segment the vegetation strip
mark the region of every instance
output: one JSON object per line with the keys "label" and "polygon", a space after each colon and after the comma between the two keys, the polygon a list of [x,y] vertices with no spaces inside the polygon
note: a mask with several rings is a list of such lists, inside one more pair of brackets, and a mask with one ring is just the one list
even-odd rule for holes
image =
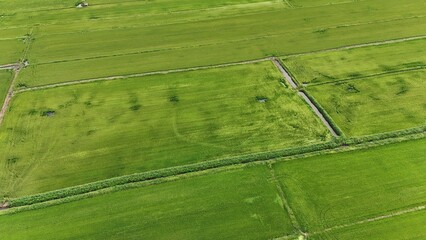
{"label": "vegetation strip", "polygon": [[[53,191],[34,195],[17,198],[6,201],[9,208],[24,206],[59,199],[64,199],[68,197],[97,191],[103,189],[126,184],[151,180],[201,171],[234,165],[278,159],[278,158],[289,157],[330,150],[344,150],[350,146],[359,147],[363,144],[384,144],[402,141],[415,138],[423,138],[426,131],[426,126],[399,131],[380,134],[358,138],[339,138],[329,142],[325,143],[301,147],[286,149],[281,150],[247,155],[224,159],[216,160],[194,164],[157,170],[118,177]],[[386,142],[379,143],[383,140]]]}

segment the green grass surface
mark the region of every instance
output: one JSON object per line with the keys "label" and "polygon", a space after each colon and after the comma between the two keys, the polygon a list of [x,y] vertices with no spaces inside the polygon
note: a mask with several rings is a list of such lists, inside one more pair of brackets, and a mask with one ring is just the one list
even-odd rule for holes
{"label": "green grass surface", "polygon": [[[289,9],[280,1],[228,5],[223,7],[215,7],[207,5],[207,9],[194,9],[190,11],[166,12],[137,13],[142,6],[134,6],[110,4],[79,10],[69,9],[47,12],[34,12],[31,20],[33,24],[42,23],[34,29],[34,41],[29,57],[32,66],[23,72],[19,82],[31,86],[89,78],[214,64],[260,58],[267,56],[305,52],[361,43],[413,36],[424,35],[426,27],[421,6],[425,2],[417,0],[402,4],[398,1],[373,0],[326,6],[318,8],[305,8]],[[18,14],[4,20],[5,24],[18,24],[29,20],[19,19]],[[58,72],[64,73],[58,77]]]}
{"label": "green grass surface", "polygon": [[3,103],[5,99],[10,86],[10,83],[12,79],[12,73],[9,71],[4,70],[0,70],[0,106],[3,106]]}
{"label": "green grass surface", "polygon": [[305,230],[312,232],[338,225],[350,223],[375,217],[395,211],[425,204],[426,198],[426,165],[425,161],[426,139],[417,140],[351,152],[318,156],[294,161],[279,163],[274,166],[276,174],[282,185],[291,207]]}
{"label": "green grass surface", "polygon": [[[260,166],[200,176],[187,179],[102,195],[92,198],[33,211],[24,212],[13,215],[0,216],[0,230],[2,238],[9,239],[148,239],[265,239],[277,237],[294,233],[289,218],[286,214],[275,186],[269,182],[270,175],[268,169],[264,166]],[[63,220],[58,221],[58,217]]]}
{"label": "green grass surface", "polygon": [[343,79],[358,78],[397,71],[402,71],[413,68],[426,67],[426,39],[403,42],[376,46],[372,46],[338,51],[324,52],[292,57],[283,58],[284,63],[299,83],[310,84],[318,84],[342,80]]}
{"label": "green grass surface", "polygon": [[349,136],[357,136],[373,134],[398,130],[420,126],[426,124],[426,99],[424,95],[426,88],[426,70],[418,70],[397,74],[374,77],[339,83],[313,86],[307,88],[309,93],[315,97],[326,110],[341,129]]}
{"label": "green grass surface", "polygon": [[[271,61],[255,64],[208,70],[88,84],[17,94],[0,130],[1,195],[15,196],[41,192],[132,173],[186,164],[249,153],[266,151],[310,144],[331,139],[330,135],[320,121],[298,95],[280,84],[281,76]],[[42,116],[49,111],[56,111],[54,117]],[[259,102],[256,98],[268,98],[267,102]]]}
{"label": "green grass surface", "polygon": [[426,232],[423,230],[426,225],[426,211],[421,211],[378,221],[363,224],[341,229],[335,230],[325,233],[313,236],[308,239],[315,240],[329,240],[333,239],[346,240],[360,239],[377,240],[384,240],[382,239],[390,240],[413,239],[426,239]]}

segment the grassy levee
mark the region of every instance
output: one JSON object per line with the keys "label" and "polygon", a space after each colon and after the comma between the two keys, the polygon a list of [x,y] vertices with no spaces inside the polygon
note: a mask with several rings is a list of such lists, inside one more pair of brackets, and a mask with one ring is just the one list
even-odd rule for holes
{"label": "grassy levee", "polygon": [[135,173],[260,152],[264,152],[325,142],[331,139],[331,135],[295,92],[280,85],[282,77],[271,62],[257,63],[221,68],[101,82],[19,93],[15,97],[0,129],[0,194],[12,197],[23,196]]}
{"label": "grassy levee", "polygon": [[2,107],[11,83],[12,79],[12,72],[8,70],[0,70],[0,108]]}
{"label": "grassy levee", "polygon": [[361,239],[376,240],[382,240],[384,239],[389,240],[412,239],[426,239],[426,233],[423,228],[426,224],[426,210],[421,210],[423,211],[416,212],[372,222],[369,222],[352,226],[345,228],[337,229],[317,234],[310,235],[308,239],[317,240],[330,240],[334,239],[345,240]]}
{"label": "grassy levee", "polygon": [[386,44],[377,46],[371,46],[342,50],[338,50],[308,54],[297,56],[291,56],[282,58],[283,61],[299,83],[311,85],[314,84],[321,84],[351,79],[357,79],[369,76],[374,76],[420,68],[426,68],[426,39],[420,39],[403,42]]}
{"label": "grassy levee", "polygon": [[72,238],[85,239],[252,239],[274,238],[296,233],[292,226],[278,195],[275,185],[271,183],[270,174],[266,166],[256,166],[224,171],[142,187],[109,193],[91,198],[36,210],[4,215],[0,215],[0,229],[2,238],[9,239],[68,239]]}
{"label": "grassy levee", "polygon": [[[125,21],[117,21],[107,26],[100,23],[100,19],[113,17],[99,13],[98,19],[87,20],[96,8],[89,8],[77,13],[71,12],[62,18],[75,20],[81,18],[82,26],[71,23],[55,24],[48,21],[36,28],[34,45],[28,57],[32,65],[22,73],[18,83],[33,86],[84,79],[190,67],[241,61],[288,54],[313,51],[355,44],[424,35],[425,21],[419,20],[423,14],[416,1],[402,4],[398,1],[393,4],[379,0],[320,7],[321,12],[315,8],[284,9],[282,4],[273,7],[260,5],[256,12],[251,8],[245,12],[244,7],[215,9],[213,18],[208,18],[210,11],[196,11],[183,17],[178,14],[155,16],[136,16]],[[101,9],[106,14],[123,14],[120,7],[112,4],[109,11]],[[145,26],[145,18],[156,18]],[[182,22],[168,23],[179,16]],[[37,17],[33,17],[33,21],[37,22]],[[299,16],[310,16],[303,19]],[[215,31],[221,34],[210,34]],[[226,17],[221,16],[226,13]]]}
{"label": "grassy levee", "polygon": [[[189,165],[170,168],[118,177],[82,185],[29,196],[11,199],[3,199],[8,202],[10,207],[16,207],[27,206],[35,204],[59,199],[59,202],[67,202],[69,197],[75,196],[98,191],[102,189],[110,188],[125,189],[127,184],[134,183],[180,175],[188,173],[197,172],[234,165],[258,162],[294,156],[298,158],[302,158],[312,153],[322,154],[322,151],[336,149],[340,147],[345,147],[341,150],[351,149],[347,147],[363,148],[370,146],[393,143],[412,139],[416,139],[423,136],[426,131],[426,127],[418,128],[395,132],[362,137],[360,138],[339,138],[329,142],[325,143],[270,152],[253,154],[231,158],[212,161]],[[369,144],[364,147],[363,144]],[[49,204],[41,207],[47,207]],[[39,206],[34,207],[39,209]],[[419,136],[417,134],[424,134]],[[51,204],[58,204],[56,202]],[[82,196],[84,199],[86,196]]]}
{"label": "grassy levee", "polygon": [[348,136],[359,136],[379,133],[426,125],[426,113],[425,108],[426,100],[424,96],[426,89],[426,69],[421,70],[415,70],[406,72],[356,80],[327,84],[310,86],[306,88],[310,95],[314,96],[326,111]]}
{"label": "grassy levee", "polygon": [[356,151],[310,157],[295,161],[279,162],[274,165],[276,176],[281,182],[288,201],[305,232],[315,232],[342,225],[349,224],[394,213],[399,211],[421,206],[426,203],[426,165],[424,159],[426,148],[426,138]]}
{"label": "grassy levee", "polygon": [[345,135],[344,133],[327,112],[315,98],[304,89],[301,89],[300,91],[306,94],[306,95],[317,108],[327,121],[336,133],[336,134],[340,136],[345,137]]}

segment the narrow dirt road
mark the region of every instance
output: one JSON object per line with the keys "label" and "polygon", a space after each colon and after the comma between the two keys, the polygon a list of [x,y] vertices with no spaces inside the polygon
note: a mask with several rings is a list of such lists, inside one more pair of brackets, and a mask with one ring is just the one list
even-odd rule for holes
{"label": "narrow dirt road", "polygon": [[2,107],[0,111],[0,125],[1,125],[10,103],[13,96],[14,92],[13,93],[14,84],[18,76],[21,69],[19,64],[19,67],[15,68],[14,69],[13,79],[12,80],[7,94]]}
{"label": "narrow dirt road", "polygon": [[16,63],[14,64],[12,64],[0,65],[0,70],[14,70],[19,68],[20,66],[20,64]]}
{"label": "narrow dirt road", "polygon": [[298,87],[296,83],[292,78],[287,72],[281,64],[277,58],[272,58],[273,63],[274,63],[279,70],[284,76],[287,81],[292,87],[292,88],[297,89]]}
{"label": "narrow dirt road", "polygon": [[[331,124],[330,124],[319,110],[312,102],[304,92],[300,91],[297,92],[312,109],[331,133],[334,137],[335,137],[339,136],[331,126]],[[298,90],[298,87],[296,83],[285,69],[277,58],[272,58],[272,61],[283,75],[286,80],[291,86],[293,89]]]}
{"label": "narrow dirt road", "polygon": [[320,119],[327,128],[331,133],[334,137],[337,137],[338,135],[335,131],[331,126],[329,122],[327,121],[323,115],[318,109],[311,101],[308,97],[304,92],[298,92],[298,93],[313,110],[315,113]]}

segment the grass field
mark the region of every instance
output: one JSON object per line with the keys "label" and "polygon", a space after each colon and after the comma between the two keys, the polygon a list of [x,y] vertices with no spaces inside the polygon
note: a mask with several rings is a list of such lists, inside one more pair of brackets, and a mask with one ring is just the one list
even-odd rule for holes
{"label": "grass field", "polygon": [[426,99],[424,96],[426,89],[426,70],[422,70],[412,71],[396,74],[367,78],[363,78],[358,80],[313,86],[307,88],[309,92],[316,98],[331,116],[341,129],[349,136],[359,136],[399,130],[406,128],[421,126],[426,124]]}
{"label": "grass field", "polygon": [[[244,3],[243,1],[236,1],[223,7],[224,2],[208,1],[204,2],[191,0],[185,5],[187,10],[174,10],[169,1],[164,3],[173,9],[164,8],[145,9],[146,2],[131,2],[127,4],[104,4],[81,10],[72,9],[59,9],[55,11],[32,11],[31,22],[41,24],[33,28],[33,44],[29,56],[31,67],[23,72],[18,82],[30,86],[90,78],[215,64],[311,51],[354,44],[398,38],[425,35],[426,21],[418,20],[423,18],[422,1],[417,0],[402,4],[398,1],[375,0],[323,6],[318,8],[302,8],[290,9],[281,1],[268,1]],[[9,21],[19,26],[19,13],[3,20],[5,24]],[[299,16],[310,16],[303,19]],[[139,15],[134,12],[143,11]],[[82,24],[74,24],[78,20]],[[324,19],[324,15],[331,16]]]}
{"label": "grass field", "polygon": [[276,174],[282,185],[289,203],[304,229],[309,232],[321,230],[338,225],[351,223],[379,216],[387,213],[425,204],[426,196],[426,165],[425,161],[426,143],[425,139],[407,142],[359,151],[313,157],[294,161],[279,163],[274,166]]}
{"label": "grass field", "polygon": [[1,195],[20,196],[132,173],[192,163],[224,157],[309,144],[329,140],[330,135],[320,121],[298,95],[280,84],[281,76],[271,61],[255,64],[216,69],[97,83],[23,93],[16,96],[1,128],[0,139],[3,146],[0,151],[2,165],[0,187]]}
{"label": "grass field", "polygon": [[426,211],[423,211],[395,217],[388,219],[378,221],[336,230],[310,237],[309,239],[316,240],[329,240],[333,239],[346,240],[361,239],[378,240],[382,240],[384,239],[389,240],[412,239],[426,239],[426,234],[423,227],[426,225]]}
{"label": "grass field", "polygon": [[12,79],[12,75],[11,72],[4,70],[0,70],[0,106],[2,106],[10,86],[10,83]]}
{"label": "grass field", "polygon": [[[275,186],[269,182],[270,175],[268,169],[264,166],[260,166],[205,175],[177,181],[112,193],[92,198],[39,210],[24,212],[13,215],[0,216],[0,231],[3,239],[70,239],[74,238],[83,239],[251,239],[273,238],[295,233],[291,225],[289,218],[285,212]],[[58,222],[58,216],[63,220]]]}
{"label": "grass field", "polygon": [[338,81],[346,79],[360,78],[368,76],[384,74],[397,71],[405,71],[416,68],[426,68],[426,39],[415,40],[397,43],[351,49],[338,51],[324,52],[292,57],[283,58],[284,63],[299,83],[308,84],[319,84]]}

